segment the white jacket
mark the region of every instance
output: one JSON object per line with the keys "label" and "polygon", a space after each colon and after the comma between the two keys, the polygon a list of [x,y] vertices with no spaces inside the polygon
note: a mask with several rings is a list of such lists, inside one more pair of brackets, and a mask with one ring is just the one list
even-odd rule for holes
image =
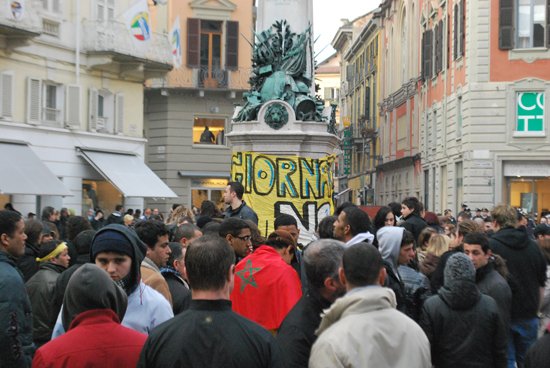
{"label": "white jacket", "polygon": [[[174,317],[172,308],[164,296],[155,290],[141,282],[139,286],[128,297],[128,302],[127,309],[121,324],[124,326],[144,334],[149,334],[153,328]],[[56,321],[52,335],[52,340],[57,337],[65,333],[61,318],[62,310],[61,310]]]}
{"label": "white jacket", "polygon": [[334,303],[323,318],[317,333],[319,337],[312,347],[309,363],[309,368],[333,368],[337,367],[378,368],[384,367],[401,368],[424,368],[431,367],[430,344],[423,330],[411,319],[404,314],[396,310],[396,304],[395,295],[391,289],[375,286],[355,288]]}
{"label": "white jacket", "polygon": [[346,241],[345,246],[346,248],[350,246],[361,242],[365,242],[369,244],[373,244],[374,239],[374,235],[367,231],[368,232],[363,233],[359,233],[347,242]]}

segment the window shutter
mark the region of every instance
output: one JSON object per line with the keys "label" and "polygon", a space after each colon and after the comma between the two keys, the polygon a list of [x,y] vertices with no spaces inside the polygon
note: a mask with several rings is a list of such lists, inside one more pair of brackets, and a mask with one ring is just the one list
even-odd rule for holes
{"label": "window shutter", "polygon": [[239,23],[235,21],[227,21],[226,24],[226,68],[230,70],[236,70],[238,67],[238,43],[239,27]]}
{"label": "window shutter", "polygon": [[353,65],[349,64],[346,67],[346,79],[349,83],[350,82],[353,80]]}
{"label": "window shutter", "polygon": [[446,28],[447,32],[447,41],[446,58],[447,62],[446,67],[448,69],[450,65],[451,61],[451,26],[450,28],[451,22],[451,17],[452,16],[448,15],[447,20],[447,24]]}
{"label": "window shutter", "polygon": [[1,72],[0,87],[0,117],[13,117],[13,72]]}
{"label": "window shutter", "polygon": [[42,82],[40,79],[30,78],[30,76],[27,80],[27,123],[32,124],[40,124],[41,119],[42,95]]}
{"label": "window shutter", "polygon": [[433,73],[433,37],[433,30],[428,30],[426,33],[426,78],[429,79],[432,77]]}
{"label": "window shutter", "polygon": [[454,8],[453,17],[454,17],[453,22],[453,60],[456,60],[458,57],[457,48],[458,44],[457,39],[458,41],[458,4],[455,4]]}
{"label": "window shutter", "polygon": [[80,128],[80,105],[81,107],[80,98],[80,86],[76,85],[69,85],[66,89],[66,97],[65,126],[68,128]]}
{"label": "window shutter", "polygon": [[546,30],[547,34],[546,37],[547,47],[549,47],[550,49],[550,0],[547,0],[546,5]]}
{"label": "window shutter", "polygon": [[420,66],[420,77],[424,82],[426,79],[426,32],[422,32],[422,39],[421,44],[422,46],[420,50],[421,55],[420,58],[421,61]]}
{"label": "window shutter", "polygon": [[93,132],[97,132],[98,104],[98,93],[97,89],[93,88],[89,88],[89,114],[88,127],[89,131]]}
{"label": "window shutter", "polygon": [[461,15],[460,24],[460,56],[464,56],[465,54],[465,36],[466,32],[465,31],[466,23],[465,4],[465,0],[460,1],[460,17]]}
{"label": "window shutter", "polygon": [[324,99],[327,100],[331,100],[332,98],[332,88],[328,87],[324,88]]}
{"label": "window shutter", "polygon": [[499,48],[502,50],[509,50],[513,48],[514,44],[514,31],[513,27],[514,11],[514,0],[500,0],[499,5]]}
{"label": "window shutter", "polygon": [[444,22],[440,20],[439,25],[439,50],[438,48],[439,56],[439,65],[438,70],[440,73],[443,69],[443,59],[444,53],[443,55],[444,44],[443,40],[444,30]]}
{"label": "window shutter", "polygon": [[439,24],[440,23],[436,24],[433,31],[434,33],[434,76],[435,74],[436,76],[439,71],[439,59],[441,55],[439,53],[439,45],[440,47],[439,38]]}
{"label": "window shutter", "polygon": [[122,134],[124,130],[124,95],[121,93],[117,93],[115,96],[115,133],[120,134]]}
{"label": "window shutter", "polygon": [[195,18],[189,18],[187,24],[187,66],[191,68],[198,68],[200,65],[200,20]]}
{"label": "window shutter", "polygon": [[364,111],[365,113],[365,117],[368,121],[372,120],[370,118],[370,88],[368,85],[365,89],[365,107]]}

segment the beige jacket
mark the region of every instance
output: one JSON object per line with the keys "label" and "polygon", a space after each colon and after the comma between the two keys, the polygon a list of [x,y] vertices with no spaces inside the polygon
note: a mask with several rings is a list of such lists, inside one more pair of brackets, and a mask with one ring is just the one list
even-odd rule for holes
{"label": "beige jacket", "polygon": [[168,285],[166,281],[162,275],[159,269],[153,261],[147,257],[145,257],[142,262],[140,269],[142,279],[144,283],[160,293],[167,299],[172,307],[172,299],[170,291]]}
{"label": "beige jacket", "polygon": [[336,301],[326,313],[316,333],[319,337],[312,348],[309,363],[310,368],[340,367],[375,368],[389,367],[396,368],[431,368],[430,345],[425,333],[414,321],[404,314],[396,310],[396,303],[395,294],[391,289],[377,286],[371,286],[354,289]]}

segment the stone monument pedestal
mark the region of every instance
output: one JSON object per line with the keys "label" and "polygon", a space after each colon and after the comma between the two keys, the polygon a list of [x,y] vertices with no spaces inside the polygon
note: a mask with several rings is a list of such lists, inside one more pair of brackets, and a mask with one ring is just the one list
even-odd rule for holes
{"label": "stone monument pedestal", "polygon": [[[260,108],[257,121],[232,121],[232,131],[226,135],[232,146],[233,151],[250,151],[283,156],[289,155],[313,158],[320,158],[334,153],[340,142],[338,137],[327,132],[327,123],[314,121],[297,121],[294,109],[287,103],[280,100],[274,100],[266,103]],[[277,119],[287,120],[280,128],[276,129],[272,126],[281,124]],[[274,110],[273,105],[279,105]]]}

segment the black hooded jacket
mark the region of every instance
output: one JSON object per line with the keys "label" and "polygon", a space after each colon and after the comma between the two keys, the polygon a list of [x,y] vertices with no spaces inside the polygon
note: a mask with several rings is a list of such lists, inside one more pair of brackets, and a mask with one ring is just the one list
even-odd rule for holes
{"label": "black hooded jacket", "polygon": [[481,294],[473,281],[458,280],[447,284],[439,290],[439,294],[431,297],[424,304],[419,324],[425,332],[430,342],[432,353],[432,363],[436,368],[457,367],[474,367],[487,368],[494,367],[505,368],[507,364],[507,357],[506,353],[507,339],[497,305],[491,297]]}
{"label": "black hooded jacket", "polygon": [[[139,286],[141,279],[140,267],[146,253],[146,246],[139,238],[135,231],[123,225],[115,224],[110,224],[100,229],[94,236],[94,241],[101,233],[108,231],[115,231],[120,233],[128,239],[132,245],[132,261],[129,284],[125,285],[125,289],[128,296]],[[90,249],[90,261],[95,264],[95,260],[92,253],[93,249]]]}
{"label": "black hooded jacket", "polygon": [[529,239],[528,235],[525,228],[517,228],[508,227],[498,230],[489,241],[490,247],[494,253],[500,255],[506,262],[507,267],[509,271],[508,283],[512,292],[512,296],[511,317],[512,321],[518,319],[527,319],[536,318],[539,306],[540,292],[540,288],[545,286],[546,278],[546,263],[544,257],[535,242]]}

